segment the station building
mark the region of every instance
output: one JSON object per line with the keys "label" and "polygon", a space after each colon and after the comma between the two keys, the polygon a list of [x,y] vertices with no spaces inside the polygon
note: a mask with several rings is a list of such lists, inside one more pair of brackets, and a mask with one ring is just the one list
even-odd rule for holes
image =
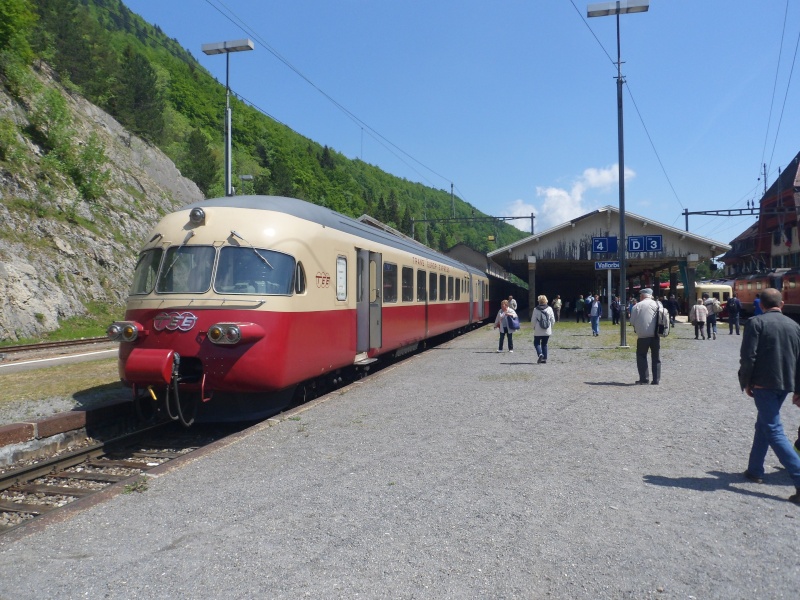
{"label": "station building", "polygon": [[622,248],[619,239],[620,214],[617,207],[605,206],[542,232],[530,236],[489,253],[489,259],[529,284],[527,306],[532,310],[539,294],[545,294],[550,301],[557,295],[570,307],[566,314],[574,309],[575,299],[580,295],[599,292],[608,304],[612,295],[618,295],[620,273],[618,263],[620,256],[616,251],[601,252],[600,249],[611,250],[616,239],[626,267],[627,290],[632,290],[635,285],[658,288],[661,273],[668,271],[671,291],[675,293],[679,280],[685,284],[687,299],[693,303],[695,299],[693,284],[695,268],[699,262],[715,257],[732,249],[728,244],[684,231],[626,211],[625,216],[625,227],[628,243]]}

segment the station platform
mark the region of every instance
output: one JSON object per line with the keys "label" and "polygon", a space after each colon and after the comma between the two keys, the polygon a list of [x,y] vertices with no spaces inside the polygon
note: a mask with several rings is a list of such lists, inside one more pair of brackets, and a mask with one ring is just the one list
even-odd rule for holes
{"label": "station platform", "polygon": [[[76,501],[74,509],[41,517],[31,525],[0,537],[0,598],[216,599],[223,598],[615,598],[794,598],[800,585],[797,540],[800,529],[800,508],[786,501],[795,488],[770,451],[763,485],[743,480],[756,415],[752,400],[740,392],[736,376],[740,339],[720,323],[717,340],[695,341],[692,327],[680,323],[662,343],[661,385],[636,386],[635,333],[627,327],[628,348],[620,348],[620,328],[603,321],[600,337],[592,337],[589,324],[556,323],[547,364],[537,364],[529,322],[514,337],[514,353],[497,352],[498,333],[488,325],[395,365],[372,376],[149,473],[145,492],[123,493],[121,488],[103,500]],[[800,411],[787,402],[782,415],[790,438],[800,422]]]}

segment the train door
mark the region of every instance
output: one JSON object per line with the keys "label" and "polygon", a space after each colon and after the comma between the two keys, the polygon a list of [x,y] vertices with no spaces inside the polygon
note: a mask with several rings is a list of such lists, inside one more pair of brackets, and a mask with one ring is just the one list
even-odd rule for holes
{"label": "train door", "polygon": [[382,255],[365,249],[357,249],[357,271],[356,284],[357,300],[356,304],[357,326],[357,346],[356,351],[360,354],[382,346]]}
{"label": "train door", "polygon": [[382,254],[369,251],[369,341],[370,349],[377,349],[382,347],[382,295],[383,291],[382,276],[383,267],[382,262]]}
{"label": "train door", "polygon": [[478,319],[482,320],[486,318],[485,310],[486,298],[486,286],[484,281],[477,281],[476,284],[477,305],[477,309]]}
{"label": "train door", "polygon": [[474,316],[475,316],[474,308],[475,306],[475,299],[473,291],[473,277],[471,273],[468,280],[469,298],[469,323],[472,324],[475,320]]}

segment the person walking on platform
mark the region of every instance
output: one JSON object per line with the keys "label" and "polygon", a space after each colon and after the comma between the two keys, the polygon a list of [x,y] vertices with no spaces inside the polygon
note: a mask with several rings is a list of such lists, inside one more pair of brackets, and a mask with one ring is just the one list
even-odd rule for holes
{"label": "person walking on platform", "polygon": [[615,325],[619,324],[620,320],[621,311],[622,309],[620,304],[619,297],[614,296],[611,303],[612,324]]}
{"label": "person walking on platform", "polygon": [[754,299],[753,304],[753,315],[756,316],[763,314],[763,311],[761,303],[761,294],[757,293]]}
{"label": "person walking on platform", "polygon": [[679,312],[679,304],[674,294],[671,294],[666,304],[667,309],[670,317],[670,326],[674,327],[676,322],[676,318]]}
{"label": "person walking on platform", "polygon": [[553,310],[547,304],[547,298],[544,294],[537,297],[538,303],[533,312],[534,334],[534,346],[538,356],[538,363],[543,364],[547,362],[548,352],[548,343],[550,335],[552,335],[552,326],[555,322],[555,316]]}
{"label": "person walking on platform", "polygon": [[698,334],[705,340],[705,332],[704,334],[705,323],[708,316],[708,311],[704,304],[702,299],[698,298],[696,304],[691,309],[688,316],[690,322],[694,325],[695,331],[695,339],[699,339]]}
{"label": "person walking on platform", "polygon": [[595,294],[590,306],[589,315],[591,323],[592,331],[593,336],[599,336],[599,322],[602,315],[602,303],[599,294]]}
{"label": "person walking on platform", "polygon": [[514,310],[510,308],[508,300],[502,300],[500,310],[498,311],[494,325],[495,330],[499,328],[500,332],[499,344],[497,352],[503,352],[504,339],[507,334],[508,339],[508,348],[510,353],[513,353],[513,330],[510,329],[508,325],[508,316],[517,318],[517,314]]}
{"label": "person walking on platform", "polygon": [[726,305],[728,314],[729,330],[729,334],[732,335],[735,327],[736,335],[740,335],[740,324],[741,304],[736,293],[734,293],[728,300]]}
{"label": "person walking on platform", "polygon": [[555,322],[560,322],[560,315],[562,307],[562,302],[560,298],[560,295],[556,295],[555,299],[554,299],[552,308],[555,316]]}
{"label": "person walking on platform", "polygon": [[581,322],[581,321],[586,322],[585,317],[584,302],[585,304],[583,295],[579,295],[576,301],[576,307],[575,305],[576,313],[576,323]]}
{"label": "person walking on platform", "polygon": [[[631,324],[637,336],[636,359],[639,378],[635,384],[646,384],[659,385],[661,373],[660,346],[660,338],[657,331],[659,313],[662,309],[659,303],[652,299],[652,289],[646,287],[640,291],[640,301],[631,310]],[[649,350],[651,354],[652,382],[648,378],[648,365],[647,354]]]}
{"label": "person walking on platform", "polygon": [[781,292],[774,288],[768,288],[761,293],[761,305],[764,313],[751,319],[745,329],[740,351],[739,384],[746,394],[754,399],[757,411],[754,439],[744,477],[752,482],[763,483],[764,462],[770,446],[796,487],[796,493],[787,498],[790,502],[800,505],[800,457],[785,434],[780,417],[781,407],[788,394],[793,392],[793,403],[800,408],[800,325],[782,314]]}
{"label": "person walking on platform", "polygon": [[718,299],[711,297],[710,298],[708,293],[702,293],[703,303],[708,311],[706,324],[707,328],[707,338],[716,340],[717,326],[717,314],[721,312],[722,308]]}
{"label": "person walking on platform", "polygon": [[517,303],[515,299],[514,299],[512,295],[510,295],[508,299],[509,305],[510,308],[515,311],[517,310]]}

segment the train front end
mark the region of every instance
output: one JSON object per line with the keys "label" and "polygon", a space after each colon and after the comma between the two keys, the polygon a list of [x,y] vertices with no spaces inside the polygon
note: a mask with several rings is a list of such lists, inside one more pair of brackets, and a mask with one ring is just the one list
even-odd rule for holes
{"label": "train front end", "polygon": [[288,364],[284,350],[290,339],[293,292],[306,286],[302,267],[279,232],[287,227],[288,216],[263,210],[255,211],[230,206],[198,204],[167,216],[158,224],[139,255],[123,321],[113,323],[106,332],[109,338],[120,342],[119,376],[132,389],[137,408],[143,418],[164,412],[188,426],[197,418],[209,420],[236,420],[259,417],[271,409],[263,400],[286,404],[291,397],[291,385],[307,375],[299,364]]}

